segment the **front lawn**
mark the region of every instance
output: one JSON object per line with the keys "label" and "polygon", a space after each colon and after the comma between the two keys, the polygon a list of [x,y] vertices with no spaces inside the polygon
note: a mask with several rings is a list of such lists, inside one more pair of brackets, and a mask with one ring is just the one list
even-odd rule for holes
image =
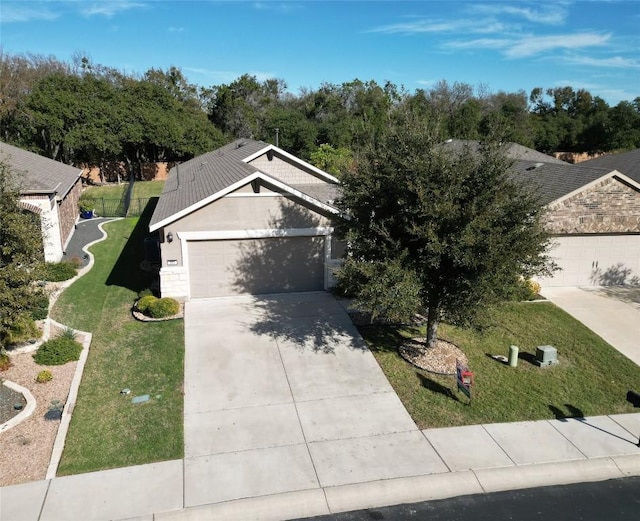
{"label": "front lawn", "polygon": [[[92,332],[93,338],[58,475],[72,474],[183,457],[183,363],[184,341],[182,320],[151,323],[138,322],[132,317],[131,308],[138,291],[148,286],[151,277],[139,270],[148,215],[140,219],[130,218],[108,223],[104,226],[109,238],[91,247],[97,261],[91,271],[79,279],[61,295],[52,312],[54,319],[76,329]],[[149,395],[150,401],[137,405],[132,404],[132,396]],[[124,388],[131,389],[130,395],[120,394]]]}
{"label": "front lawn", "polygon": [[[434,375],[409,364],[397,354],[397,347],[406,336],[424,335],[424,331],[374,326],[362,327],[361,332],[390,382],[407,409],[420,428],[429,428],[487,423],[494,423],[635,412],[625,399],[627,389],[640,389],[640,371],[637,366],[580,323],[551,303],[515,303],[502,306],[492,314],[491,327],[482,332],[442,325],[438,336],[454,343],[468,356],[470,369],[476,375],[471,405],[465,395],[457,391],[455,377]],[[551,345],[557,348],[560,364],[541,369],[532,363],[538,345]],[[521,357],[516,369],[492,359],[489,355],[507,355],[511,344],[519,346]]]}

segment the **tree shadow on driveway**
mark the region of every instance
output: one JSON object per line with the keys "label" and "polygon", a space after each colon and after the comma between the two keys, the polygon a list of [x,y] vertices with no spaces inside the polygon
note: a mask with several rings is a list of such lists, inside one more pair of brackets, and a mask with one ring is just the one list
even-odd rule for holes
{"label": "tree shadow on driveway", "polygon": [[292,344],[299,349],[307,349],[315,352],[334,353],[337,347],[355,350],[367,350],[366,345],[345,311],[330,293],[322,292],[316,293],[301,293],[255,296],[252,304],[257,317],[250,327],[251,331],[260,335],[268,335],[277,341]]}

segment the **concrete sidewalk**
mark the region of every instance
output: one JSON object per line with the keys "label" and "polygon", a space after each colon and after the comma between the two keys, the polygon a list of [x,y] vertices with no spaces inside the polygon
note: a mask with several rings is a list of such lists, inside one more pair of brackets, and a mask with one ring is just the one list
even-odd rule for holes
{"label": "concrete sidewalk", "polygon": [[[362,471],[371,465],[394,467],[394,453],[362,455],[359,468],[341,469],[335,474],[340,477],[335,485],[323,486],[312,485],[305,489],[220,502],[185,508],[185,494],[189,493],[185,479],[184,462],[180,460],[65,477],[0,488],[0,520],[5,521],[87,521],[137,519],[141,521],[194,521],[203,519],[246,520],[282,520],[403,503],[446,498],[455,496],[549,485],[603,480],[640,475],[640,448],[636,446],[640,432],[640,413],[586,418],[471,426],[417,431],[441,459],[446,471],[434,473],[406,472],[391,479],[369,481]],[[274,475],[288,472],[287,468],[272,468]],[[344,478],[355,473],[355,479]]]}

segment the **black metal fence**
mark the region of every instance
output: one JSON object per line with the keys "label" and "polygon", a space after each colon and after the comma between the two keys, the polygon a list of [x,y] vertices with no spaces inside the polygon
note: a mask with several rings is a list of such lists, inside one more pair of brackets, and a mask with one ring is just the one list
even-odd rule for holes
{"label": "black metal fence", "polygon": [[96,198],[88,199],[82,198],[82,204],[93,209],[95,216],[102,217],[136,217],[141,215],[150,200],[149,198],[128,199],[114,199]]}

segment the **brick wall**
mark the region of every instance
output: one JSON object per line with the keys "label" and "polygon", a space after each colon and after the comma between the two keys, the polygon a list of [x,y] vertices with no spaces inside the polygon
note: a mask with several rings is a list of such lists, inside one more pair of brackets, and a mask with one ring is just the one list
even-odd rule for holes
{"label": "brick wall", "polygon": [[609,178],[551,207],[548,219],[548,228],[551,233],[557,234],[580,233],[617,233],[640,232],[640,192],[614,178]]}
{"label": "brick wall", "polygon": [[58,209],[59,213],[59,222],[62,247],[65,247],[72,233],[77,220],[79,211],[78,204],[82,189],[82,184],[79,177],[72,189],[67,194],[64,199],[60,202]]}

